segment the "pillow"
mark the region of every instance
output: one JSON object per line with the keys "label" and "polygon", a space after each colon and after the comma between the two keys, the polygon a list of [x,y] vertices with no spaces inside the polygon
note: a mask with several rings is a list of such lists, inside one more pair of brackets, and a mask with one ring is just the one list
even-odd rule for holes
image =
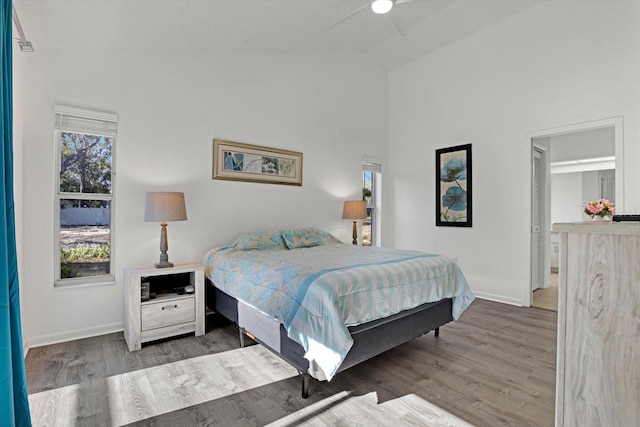
{"label": "pillow", "polygon": [[291,230],[286,230],[282,232],[282,236],[286,245],[290,249],[301,248],[340,243],[340,241],[328,232],[312,227],[302,228]]}
{"label": "pillow", "polygon": [[283,239],[281,230],[268,230],[266,231],[258,231],[246,233],[238,237],[231,246],[235,250],[273,250],[288,249]]}

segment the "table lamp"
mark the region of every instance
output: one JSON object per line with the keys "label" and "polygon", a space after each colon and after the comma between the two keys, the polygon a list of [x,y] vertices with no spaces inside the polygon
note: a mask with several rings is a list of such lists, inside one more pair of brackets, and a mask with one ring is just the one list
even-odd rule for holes
{"label": "table lamp", "polygon": [[349,201],[344,201],[343,212],[343,219],[349,219],[353,220],[352,244],[357,245],[357,228],[356,224],[358,219],[365,219],[369,216],[367,214],[366,201],[358,200],[353,200]]}
{"label": "table lamp", "polygon": [[164,268],[173,267],[173,263],[169,263],[167,252],[168,248],[167,231],[166,229],[167,221],[182,221],[187,220],[187,216],[185,204],[184,193],[180,192],[150,192],[146,194],[146,198],[144,222],[155,222],[160,221],[161,229],[160,252],[161,252],[159,262],[155,264],[155,268]]}

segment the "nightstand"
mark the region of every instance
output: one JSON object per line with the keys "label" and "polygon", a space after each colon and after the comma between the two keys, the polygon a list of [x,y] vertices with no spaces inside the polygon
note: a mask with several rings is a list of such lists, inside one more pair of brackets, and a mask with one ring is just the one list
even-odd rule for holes
{"label": "nightstand", "polygon": [[[196,336],[205,334],[204,307],[204,266],[195,264],[178,264],[170,268],[158,268],[152,267],[124,269],[124,292],[125,306],[124,337],[130,351],[141,349],[142,343],[194,332]],[[151,293],[156,297],[142,302],[141,290],[143,281]],[[190,284],[195,288],[193,293],[178,294],[174,292],[174,288],[183,287]]]}

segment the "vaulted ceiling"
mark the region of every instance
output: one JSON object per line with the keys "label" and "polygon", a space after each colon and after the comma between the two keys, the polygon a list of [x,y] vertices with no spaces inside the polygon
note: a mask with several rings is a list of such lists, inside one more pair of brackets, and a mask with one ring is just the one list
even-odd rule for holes
{"label": "vaulted ceiling", "polygon": [[[396,5],[388,15],[376,15],[368,7],[328,30],[330,26],[353,11],[368,4],[369,0],[14,0],[14,5],[27,38],[37,50],[63,48],[164,48],[187,49],[257,49],[338,52],[365,52],[386,69],[394,68],[506,19],[545,0],[418,0]],[[398,27],[406,34],[400,34]]]}

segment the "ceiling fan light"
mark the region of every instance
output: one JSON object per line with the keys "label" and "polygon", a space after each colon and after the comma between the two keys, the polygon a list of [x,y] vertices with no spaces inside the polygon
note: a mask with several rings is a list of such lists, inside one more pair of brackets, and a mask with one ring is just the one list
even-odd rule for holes
{"label": "ceiling fan light", "polygon": [[373,0],[371,4],[371,8],[374,13],[380,14],[384,14],[390,11],[392,8],[394,4],[394,0]]}

